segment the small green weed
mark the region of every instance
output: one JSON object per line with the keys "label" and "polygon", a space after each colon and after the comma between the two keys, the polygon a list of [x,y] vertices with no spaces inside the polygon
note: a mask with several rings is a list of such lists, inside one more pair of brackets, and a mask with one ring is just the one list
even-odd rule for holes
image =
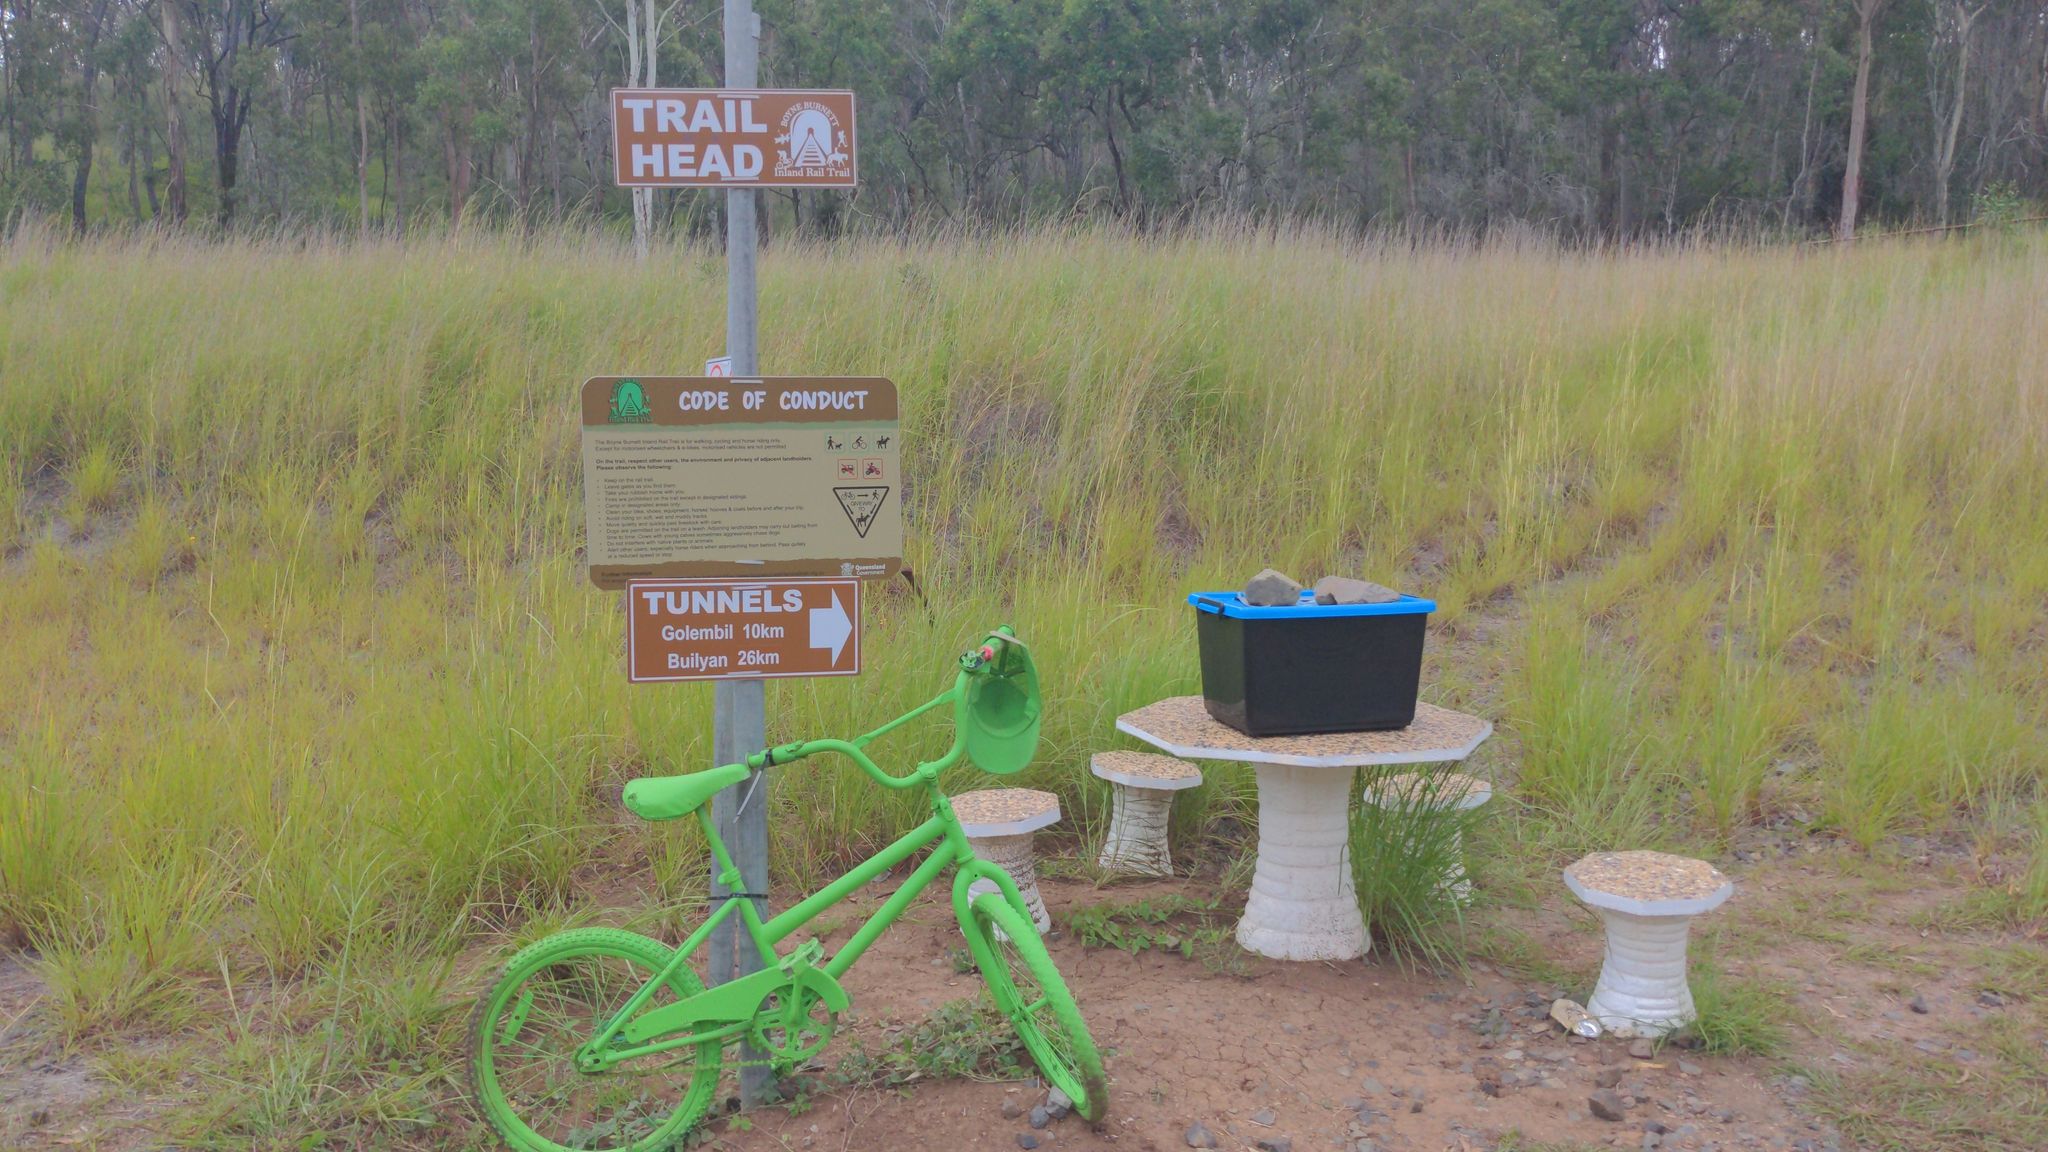
{"label": "small green weed", "polygon": [[1785,987],[1777,983],[1752,977],[1738,978],[1728,974],[1710,959],[1694,957],[1689,981],[1698,1017],[1687,1029],[1702,1050],[1710,1054],[1746,1054],[1770,1056],[1782,1050],[1787,1039],[1786,1024],[1797,1014]]}
{"label": "small green weed", "polygon": [[1458,810],[1455,798],[1443,793],[1445,773],[1402,774],[1405,802],[1385,805],[1366,799],[1375,785],[1398,777],[1393,773],[1363,774],[1357,786],[1350,838],[1350,862],[1358,903],[1368,931],[1397,957],[1439,968],[1459,963],[1457,929],[1473,889],[1464,869],[1464,834],[1475,825],[1480,809]]}
{"label": "small green weed", "polygon": [[1174,894],[1123,904],[1106,903],[1074,907],[1065,914],[1066,927],[1087,947],[1116,949],[1131,954],[1155,950],[1179,955],[1182,959],[1197,960],[1212,971],[1242,976],[1248,969],[1248,962],[1233,940],[1234,915],[1223,909],[1217,899],[1201,900]]}
{"label": "small green weed", "polygon": [[1025,1050],[1013,1027],[984,998],[954,1000],[940,1006],[917,1025],[873,1052],[857,1039],[833,1072],[834,1081],[844,1086],[897,1087],[920,1080],[962,1078],[983,1081],[1020,1079],[1027,1075]]}
{"label": "small green weed", "polygon": [[112,506],[119,487],[120,471],[112,450],[106,444],[99,444],[88,450],[74,465],[69,475],[74,516],[81,518]]}

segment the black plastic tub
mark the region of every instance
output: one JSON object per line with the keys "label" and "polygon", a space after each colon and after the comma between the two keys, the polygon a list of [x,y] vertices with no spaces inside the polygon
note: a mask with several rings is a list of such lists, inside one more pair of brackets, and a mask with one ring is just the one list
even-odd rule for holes
{"label": "black plastic tub", "polygon": [[1196,608],[1204,698],[1211,717],[1253,737],[1393,729],[1410,725],[1415,713],[1427,617],[1435,602],[1411,596],[1379,604],[1318,605],[1306,591],[1297,605],[1266,607],[1246,605],[1240,592],[1192,593],[1188,602]]}

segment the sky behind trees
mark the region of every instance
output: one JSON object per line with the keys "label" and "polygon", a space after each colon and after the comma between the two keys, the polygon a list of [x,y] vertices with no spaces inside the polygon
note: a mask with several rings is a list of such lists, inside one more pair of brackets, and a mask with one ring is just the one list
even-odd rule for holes
{"label": "sky behind trees", "polygon": [[[1707,226],[1809,235],[1879,224],[1958,222],[2048,199],[2048,0],[760,0],[763,86],[852,88],[858,93],[862,187],[856,192],[764,193],[770,230],[811,234],[942,221],[993,223],[1082,215],[1155,223],[1218,213],[1471,228],[1521,222],[1579,237],[1639,238]],[[721,82],[722,5],[709,0],[0,0],[0,219],[37,211],[89,228],[154,220],[190,228],[317,225],[388,230],[446,221],[631,220],[633,198],[609,184],[608,89],[634,82],[709,87]],[[643,207],[654,228],[706,231],[716,227],[716,197],[663,191]]]}

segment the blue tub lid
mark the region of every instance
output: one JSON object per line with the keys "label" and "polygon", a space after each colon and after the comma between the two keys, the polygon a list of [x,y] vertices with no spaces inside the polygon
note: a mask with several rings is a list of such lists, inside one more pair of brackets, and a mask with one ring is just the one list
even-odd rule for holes
{"label": "blue tub lid", "polygon": [[1187,601],[1201,611],[1233,618],[1259,619],[1324,618],[1429,613],[1436,609],[1434,601],[1402,593],[1398,600],[1380,603],[1333,605],[1316,604],[1312,591],[1304,591],[1297,604],[1290,606],[1255,606],[1244,603],[1241,591],[1191,593]]}

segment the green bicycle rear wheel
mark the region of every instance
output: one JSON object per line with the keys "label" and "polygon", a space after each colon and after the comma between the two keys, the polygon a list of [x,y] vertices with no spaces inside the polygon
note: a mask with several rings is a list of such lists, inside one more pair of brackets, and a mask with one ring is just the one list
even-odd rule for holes
{"label": "green bicycle rear wheel", "polygon": [[[600,1073],[580,1069],[575,1056],[639,990],[660,975],[674,953],[655,940],[613,928],[577,929],[544,938],[514,956],[497,985],[478,1002],[472,1018],[470,1080],[478,1110],[509,1145],[523,1152],[653,1152],[671,1148],[705,1112],[716,1090],[721,1070],[721,1043],[709,1042],[620,1063]],[[656,1009],[703,991],[701,980],[685,966],[677,970],[644,1006]]]}
{"label": "green bicycle rear wheel", "polygon": [[970,918],[962,927],[997,1008],[1010,1020],[1046,1080],[1069,1098],[1076,1113],[1094,1123],[1107,1113],[1108,1088],[1101,1058],[1077,1005],[1031,922],[1012,908],[999,891],[977,895],[970,905]]}

